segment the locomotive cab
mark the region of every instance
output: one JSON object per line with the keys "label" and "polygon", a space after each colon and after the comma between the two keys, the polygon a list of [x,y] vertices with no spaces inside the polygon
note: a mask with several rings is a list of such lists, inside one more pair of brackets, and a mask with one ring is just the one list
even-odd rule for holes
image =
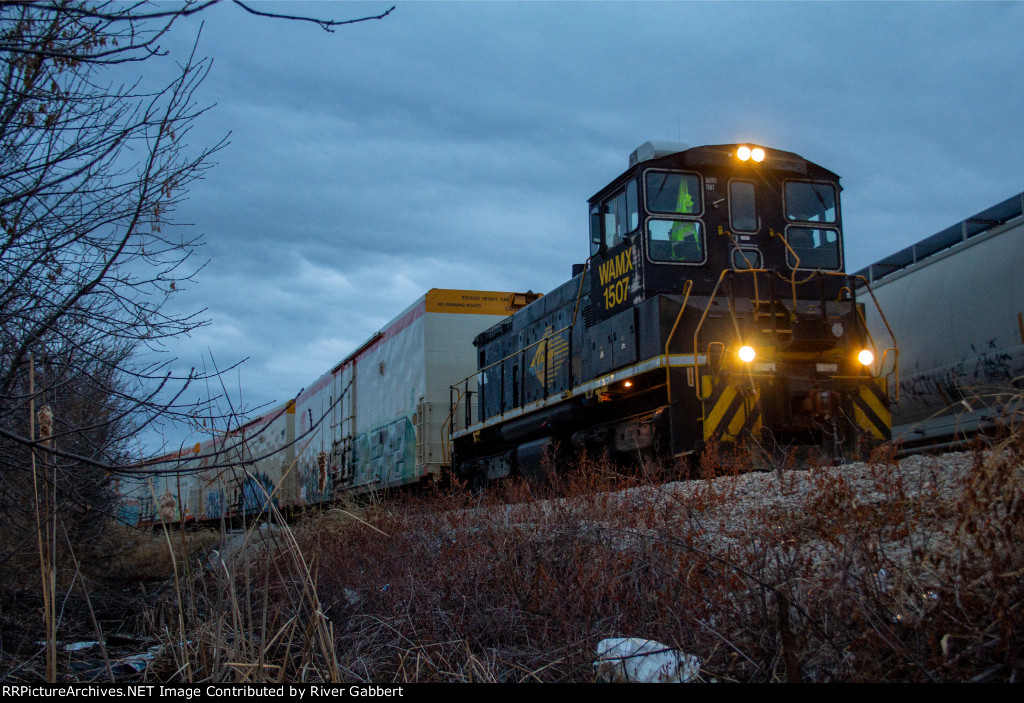
{"label": "locomotive cab", "polygon": [[[598,319],[604,319],[657,293],[680,294],[689,281],[694,295],[710,294],[723,270],[772,270],[783,272],[843,271],[842,237],[839,207],[839,176],[784,150],[738,145],[709,146],[690,149],[681,144],[648,142],[630,155],[630,169],[590,199],[591,293]],[[836,296],[842,286],[831,280],[827,292]]]}

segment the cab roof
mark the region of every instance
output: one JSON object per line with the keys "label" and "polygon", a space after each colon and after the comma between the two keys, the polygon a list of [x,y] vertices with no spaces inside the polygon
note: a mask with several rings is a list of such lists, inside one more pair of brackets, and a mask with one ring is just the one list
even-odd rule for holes
{"label": "cab roof", "polygon": [[[736,158],[736,151],[741,146],[760,146],[749,143],[739,143],[691,147],[683,143],[663,141],[648,141],[636,148],[630,156],[628,169],[589,199],[591,203],[604,197],[608,192],[616,189],[626,180],[646,167],[701,170],[708,166],[733,166],[739,168],[743,163]],[[764,169],[770,169],[774,173],[788,173],[798,177],[838,181],[839,175],[794,153],[762,146],[766,154],[763,163],[751,165]]]}

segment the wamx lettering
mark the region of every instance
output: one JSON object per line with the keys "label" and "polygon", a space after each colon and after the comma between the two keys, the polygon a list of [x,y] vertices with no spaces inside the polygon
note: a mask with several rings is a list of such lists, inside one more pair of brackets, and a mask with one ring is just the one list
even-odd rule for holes
{"label": "wamx lettering", "polygon": [[625,302],[629,286],[630,274],[634,269],[632,258],[632,248],[623,251],[613,258],[599,265],[599,278],[605,303],[605,309],[611,309]]}

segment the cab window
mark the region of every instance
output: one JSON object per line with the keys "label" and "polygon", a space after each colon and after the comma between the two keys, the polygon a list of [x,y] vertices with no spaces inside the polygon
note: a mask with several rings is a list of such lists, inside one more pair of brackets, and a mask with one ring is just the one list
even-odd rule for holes
{"label": "cab window", "polygon": [[633,232],[639,227],[638,185],[636,180],[632,180],[627,184],[626,191],[626,205],[628,216],[628,232]]}
{"label": "cab window", "polygon": [[604,236],[605,247],[610,248],[621,242],[621,236],[622,228],[620,224],[620,211],[625,211],[625,196],[622,192],[618,197],[612,199],[605,202],[602,207],[602,229]]}
{"label": "cab window", "polygon": [[[840,257],[839,234],[837,230],[821,228],[791,227],[787,231],[787,240],[792,251],[787,253],[787,258],[791,268],[812,269],[823,269],[834,270],[840,268]],[[794,260],[794,254],[799,260]]]}
{"label": "cab window", "polygon": [[695,220],[675,220],[651,218],[648,222],[647,240],[649,257],[653,261],[684,263],[701,263],[704,259],[704,235],[701,221]]}
{"label": "cab window", "polygon": [[734,231],[747,232],[754,232],[758,230],[758,221],[756,205],[755,183],[744,181],[732,181],[729,185],[730,222]]}
{"label": "cab window", "polygon": [[600,206],[591,212],[592,236],[592,251],[603,242],[605,248],[610,248],[617,245],[628,235],[635,231],[639,225],[639,214],[636,181],[630,181],[624,189],[604,200]]}
{"label": "cab window", "polygon": [[595,255],[600,251],[602,242],[600,208],[596,206],[592,206],[590,212],[590,229],[591,239],[590,252],[591,256]]}
{"label": "cab window", "polygon": [[653,213],[665,213],[699,215],[702,210],[700,180],[698,175],[661,172],[647,172],[645,176],[646,202],[647,210]]}
{"label": "cab window", "polygon": [[755,269],[759,269],[763,268],[761,252],[753,249],[734,249],[732,252],[732,268],[738,270]]}
{"label": "cab window", "polygon": [[827,223],[837,223],[836,192],[834,186],[828,183],[788,182],[785,185],[785,200],[786,216],[789,221]]}

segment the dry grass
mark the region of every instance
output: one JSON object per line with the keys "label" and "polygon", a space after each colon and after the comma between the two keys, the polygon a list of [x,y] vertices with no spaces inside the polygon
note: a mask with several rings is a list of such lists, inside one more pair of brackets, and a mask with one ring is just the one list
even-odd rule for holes
{"label": "dry grass", "polygon": [[[149,680],[199,682],[265,682],[339,679],[331,622],[324,617],[310,569],[291,532],[279,515],[273,515],[270,523],[251,524],[232,534],[221,534],[217,549],[209,550],[200,564],[176,563],[175,589],[147,611],[147,630],[157,635],[164,645],[164,656],[148,674]],[[174,533],[164,535],[170,544],[174,541]]]}
{"label": "dry grass", "polygon": [[510,480],[475,495],[458,488],[324,507],[295,526],[255,529],[232,535],[179,533],[131,536],[132,556],[122,556],[109,571],[121,580],[168,577],[162,589],[150,589],[147,608],[133,622],[135,633],[156,635],[164,653],[144,677],[151,681],[282,681],[331,680],[387,682],[590,681],[597,641],[616,636],[650,638],[699,656],[703,681],[1015,681],[1024,649],[1024,474],[1024,436],[1018,434],[993,451],[896,460],[883,452],[865,464],[741,474],[746,458],[705,454],[693,481],[666,483],[661,475],[624,476],[604,462],[580,461],[543,487]]}
{"label": "dry grass", "polygon": [[439,494],[366,507],[357,521],[342,513],[328,513],[300,528],[299,544],[318,559],[317,588],[335,626],[343,678],[379,681],[589,681],[596,642],[611,635],[651,638],[700,656],[705,679],[753,681],[869,681],[1016,680],[1024,628],[1020,610],[1023,595],[1022,442],[1018,437],[996,452],[955,457],[960,473],[931,458],[905,460],[912,470],[900,470],[884,455],[857,470],[821,467],[733,478],[731,461],[707,459],[703,471],[727,476],[659,487],[629,486],[602,465],[587,465],[545,489],[510,482],[494,495]]}
{"label": "dry grass", "polygon": [[169,542],[163,532],[133,529],[118,525],[107,535],[103,558],[111,580],[127,583],[154,582],[172,579],[175,573],[174,565],[186,562],[200,562],[209,550],[217,547],[221,541],[221,535],[214,529],[177,532]]}

